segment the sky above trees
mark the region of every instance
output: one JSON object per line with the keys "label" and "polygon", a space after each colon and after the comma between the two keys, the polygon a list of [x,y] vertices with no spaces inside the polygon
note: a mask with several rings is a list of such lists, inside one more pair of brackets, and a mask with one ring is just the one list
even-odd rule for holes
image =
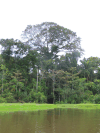
{"label": "sky above trees", "polygon": [[100,1],[98,0],[94,1],[94,0],[68,0],[49,0],[51,1],[43,0],[19,0],[15,1],[11,0],[1,0],[0,3],[1,7],[0,8],[0,17],[1,15],[0,24],[0,39],[2,38],[6,39],[7,38],[21,39],[20,36],[25,29],[27,25],[32,25],[39,24],[43,22],[54,22],[71,30],[75,32],[81,39],[81,44],[82,48],[86,51],[83,57],[87,58],[91,56],[95,56],[100,57],[99,47],[100,41],[99,37],[100,25],[99,13],[100,13],[99,3]]}

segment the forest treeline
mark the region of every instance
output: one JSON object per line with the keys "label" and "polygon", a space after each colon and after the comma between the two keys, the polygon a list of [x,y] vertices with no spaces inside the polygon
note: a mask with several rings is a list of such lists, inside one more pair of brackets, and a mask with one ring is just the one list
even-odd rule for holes
{"label": "forest treeline", "polygon": [[100,58],[96,57],[85,58],[81,60],[79,65],[78,61],[84,53],[84,51],[81,47],[81,38],[77,37],[76,33],[55,23],[51,22],[43,22],[45,23],[34,25],[28,25],[24,31],[23,31],[21,36],[23,40],[5,39],[0,39],[1,50],[0,57],[0,103],[5,102],[13,103],[18,102],[24,102],[47,103],[84,103],[88,102],[95,103],[100,103]]}

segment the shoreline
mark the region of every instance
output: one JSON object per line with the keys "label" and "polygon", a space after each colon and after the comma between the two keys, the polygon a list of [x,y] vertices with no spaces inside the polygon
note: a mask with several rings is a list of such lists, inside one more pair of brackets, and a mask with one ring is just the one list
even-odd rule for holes
{"label": "shoreline", "polygon": [[24,104],[20,103],[0,103],[0,113],[15,112],[23,111],[26,112],[31,111],[46,110],[58,108],[73,109],[100,109],[100,104],[43,104],[29,103],[22,103]]}

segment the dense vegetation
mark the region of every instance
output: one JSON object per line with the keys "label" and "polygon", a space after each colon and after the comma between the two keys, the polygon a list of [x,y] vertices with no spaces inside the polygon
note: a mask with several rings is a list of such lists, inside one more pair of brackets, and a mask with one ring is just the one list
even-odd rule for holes
{"label": "dense vegetation", "polygon": [[28,25],[25,30],[22,34],[22,41],[18,40],[10,39],[1,39],[0,41],[1,49],[2,47],[0,58],[0,102],[9,102],[7,103],[16,102],[27,102],[48,103],[84,103],[88,102],[95,103],[99,103],[100,101],[100,58],[96,57],[84,58],[78,65],[78,61],[85,51],[80,46],[81,38],[77,37],[76,33],[68,29],[53,23],[46,22],[41,24],[32,26]]}

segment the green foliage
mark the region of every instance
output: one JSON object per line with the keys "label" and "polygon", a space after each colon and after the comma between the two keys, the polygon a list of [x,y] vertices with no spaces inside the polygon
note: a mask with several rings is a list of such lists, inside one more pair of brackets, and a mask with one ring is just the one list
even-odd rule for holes
{"label": "green foliage", "polygon": [[47,102],[47,99],[43,92],[36,92],[32,90],[29,95],[29,100],[32,102],[38,102],[36,103],[40,102],[38,103],[43,103]]}
{"label": "green foliage", "polygon": [[[76,33],[55,23],[51,22],[45,22],[38,25],[31,26],[27,26],[25,30],[22,35],[25,39],[23,43],[19,40],[9,39],[1,39],[0,44],[2,47],[0,58],[0,102],[26,102],[47,103],[45,102],[52,103],[59,103],[63,104],[72,103],[72,104],[79,103],[100,103],[100,75],[100,58],[96,57],[85,58],[81,60],[81,64],[78,64],[78,60],[82,55],[84,50],[81,47],[80,42],[80,38],[76,34]],[[59,56],[59,52],[65,51],[65,56],[64,54]]]}
{"label": "green foliage", "polygon": [[61,100],[60,104],[64,104],[63,100],[62,102]]}
{"label": "green foliage", "polygon": [[89,99],[90,103],[95,103],[95,96],[94,95],[90,95]]}
{"label": "green foliage", "polygon": [[83,95],[83,99],[87,100],[88,101],[90,100],[88,99],[92,96],[90,95],[93,95],[92,91],[88,90],[86,90]]}
{"label": "green foliage", "polygon": [[96,94],[94,98],[94,100],[96,104],[100,104],[100,94]]}
{"label": "green foliage", "polygon": [[21,92],[20,98],[20,102],[22,99],[22,101],[27,103],[28,101],[29,103],[29,94],[28,96],[27,91],[26,91],[22,93]]}
{"label": "green foliage", "polygon": [[73,100],[72,99],[71,104],[76,104],[76,102],[77,101]]}
{"label": "green foliage", "polygon": [[7,95],[7,97],[5,98],[7,102],[7,103],[11,103],[15,102],[15,100],[12,93],[9,92]]}
{"label": "green foliage", "polygon": [[0,103],[7,103],[7,100],[4,98],[0,96]]}

